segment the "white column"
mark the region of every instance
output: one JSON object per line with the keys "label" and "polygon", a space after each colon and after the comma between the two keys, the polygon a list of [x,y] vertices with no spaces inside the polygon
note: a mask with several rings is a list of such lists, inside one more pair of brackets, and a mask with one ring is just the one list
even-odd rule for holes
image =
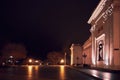
{"label": "white column", "polygon": [[95,25],[93,25],[90,30],[92,35],[91,37],[92,39],[92,58],[91,56],[92,60],[92,64],[94,65],[98,64],[96,62],[96,58],[95,45],[95,36],[94,35]]}

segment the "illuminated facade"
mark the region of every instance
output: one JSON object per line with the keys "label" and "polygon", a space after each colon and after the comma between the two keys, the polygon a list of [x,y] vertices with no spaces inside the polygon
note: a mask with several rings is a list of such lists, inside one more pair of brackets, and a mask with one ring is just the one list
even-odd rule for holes
{"label": "illuminated facade", "polygon": [[93,13],[88,21],[88,23],[92,26],[90,30],[92,35],[92,64],[98,66],[103,67],[107,66],[110,67],[114,66],[115,67],[119,67],[120,65],[120,0],[101,0],[97,7]]}
{"label": "illuminated facade", "polygon": [[83,51],[82,55],[84,55],[85,53],[86,57],[85,60],[83,57],[83,63],[91,65],[92,63],[92,57],[91,59],[92,51],[92,44],[90,43],[92,43],[91,39],[91,35],[88,40],[83,44]]}
{"label": "illuminated facade", "polygon": [[69,64],[73,65],[82,64],[82,47],[78,44],[72,44],[70,49],[71,51],[71,63]]}

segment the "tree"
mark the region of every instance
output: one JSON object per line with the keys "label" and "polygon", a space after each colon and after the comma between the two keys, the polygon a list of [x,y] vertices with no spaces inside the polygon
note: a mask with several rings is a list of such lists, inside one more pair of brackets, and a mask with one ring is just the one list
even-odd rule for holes
{"label": "tree", "polygon": [[49,53],[48,53],[47,57],[50,62],[56,65],[57,64],[59,63],[62,58],[63,60],[63,54],[59,52],[51,52]]}
{"label": "tree", "polygon": [[12,59],[12,56],[15,60],[24,59],[26,56],[27,52],[25,46],[21,44],[20,44],[11,43],[7,44],[3,47],[2,52],[2,56],[7,59],[7,58],[11,57]]}

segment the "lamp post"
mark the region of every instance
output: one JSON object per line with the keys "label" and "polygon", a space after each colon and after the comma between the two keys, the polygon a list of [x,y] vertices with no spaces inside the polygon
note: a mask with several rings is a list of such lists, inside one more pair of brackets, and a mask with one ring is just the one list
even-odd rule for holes
{"label": "lamp post", "polygon": [[65,51],[64,59],[65,63],[64,61],[64,65],[66,65],[66,53]]}
{"label": "lamp post", "polygon": [[87,56],[85,53],[81,56],[85,59],[84,60],[83,65],[85,65],[85,60]]}
{"label": "lamp post", "polygon": [[79,57],[76,57],[77,63],[76,65],[78,66],[79,64],[78,60],[79,62]]}

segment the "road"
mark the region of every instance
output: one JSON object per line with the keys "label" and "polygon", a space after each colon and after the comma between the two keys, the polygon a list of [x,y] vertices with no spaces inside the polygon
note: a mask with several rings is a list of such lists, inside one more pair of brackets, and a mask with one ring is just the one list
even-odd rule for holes
{"label": "road", "polygon": [[96,80],[95,78],[88,75],[86,75],[82,73],[81,72],[70,68],[65,66],[23,66],[21,67],[16,67],[4,68],[0,68],[0,80]]}

